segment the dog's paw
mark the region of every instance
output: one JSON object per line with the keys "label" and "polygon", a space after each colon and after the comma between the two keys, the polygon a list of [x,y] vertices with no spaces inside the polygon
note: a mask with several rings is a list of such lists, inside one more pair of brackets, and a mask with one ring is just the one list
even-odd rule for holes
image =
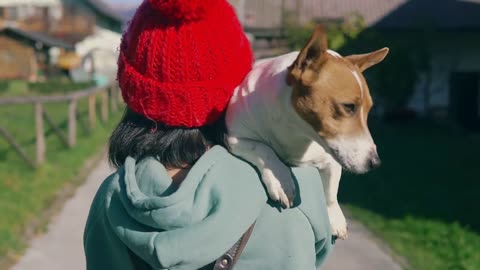
{"label": "dog's paw", "polygon": [[331,230],[332,228],[332,234],[343,240],[347,239],[348,233],[348,228],[347,224],[346,219],[338,203],[337,203],[327,206],[328,215],[330,220]]}
{"label": "dog's paw", "polygon": [[[291,176],[290,171],[287,166],[286,169],[281,169],[275,170],[275,175],[271,169],[264,169],[262,172],[262,179],[265,184],[268,193],[270,198],[275,201],[279,202],[284,208],[289,208],[293,206],[293,202],[296,195],[296,190],[293,179]],[[276,177],[278,174],[279,178]]]}

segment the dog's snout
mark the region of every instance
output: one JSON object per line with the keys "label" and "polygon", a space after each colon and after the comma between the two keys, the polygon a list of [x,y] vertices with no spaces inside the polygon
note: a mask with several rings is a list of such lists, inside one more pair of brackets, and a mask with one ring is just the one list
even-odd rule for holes
{"label": "dog's snout", "polygon": [[381,161],[376,151],[374,151],[370,159],[369,160],[369,168],[370,170],[375,169],[381,166]]}

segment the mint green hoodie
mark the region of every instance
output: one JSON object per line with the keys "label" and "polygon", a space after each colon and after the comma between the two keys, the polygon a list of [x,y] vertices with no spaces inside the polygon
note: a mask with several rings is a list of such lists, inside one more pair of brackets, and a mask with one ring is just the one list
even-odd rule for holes
{"label": "mint green hoodie", "polygon": [[297,207],[281,211],[267,203],[268,198],[256,172],[251,166],[229,154],[224,148],[216,146],[203,155],[193,167],[179,188],[175,190],[165,168],[153,158],[147,158],[137,163],[133,158],[128,158],[123,167],[106,179],[98,191],[91,208],[84,235],[84,245],[88,270],[113,269],[118,270],[151,269],[190,270],[197,269],[214,261],[225,253],[256,220],[256,225],[248,243],[234,270],[293,270],[312,270],[318,268],[331,248],[332,243],[321,180],[318,171],[313,168],[296,168],[292,170],[298,180]]}

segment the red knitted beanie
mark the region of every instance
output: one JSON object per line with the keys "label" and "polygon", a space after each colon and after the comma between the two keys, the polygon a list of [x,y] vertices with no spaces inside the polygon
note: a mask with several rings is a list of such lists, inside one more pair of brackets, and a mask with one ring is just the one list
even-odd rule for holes
{"label": "red knitted beanie", "polygon": [[151,119],[169,126],[194,128],[214,123],[223,113],[236,86],[240,84],[252,66],[253,56],[249,42],[246,37],[231,5],[224,0],[145,0],[138,9],[122,39],[119,60],[118,80],[125,101],[130,109]]}

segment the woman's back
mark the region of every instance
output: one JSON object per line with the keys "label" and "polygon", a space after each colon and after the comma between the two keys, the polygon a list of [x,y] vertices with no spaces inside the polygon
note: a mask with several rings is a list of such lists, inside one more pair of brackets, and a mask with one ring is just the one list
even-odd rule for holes
{"label": "woman's back", "polygon": [[294,169],[294,173],[299,181],[299,198],[303,201],[298,201],[295,208],[281,211],[267,203],[266,193],[254,169],[246,163],[232,156],[222,147],[216,146],[203,155],[190,171],[177,191],[166,170],[159,162],[152,158],[146,158],[137,163],[130,157],[123,167],[107,179],[100,189],[93,204],[85,232],[85,245],[88,269],[141,269],[141,265],[151,265],[153,269],[198,269],[216,260],[233,246],[254,222],[256,222],[253,232],[235,268],[236,270],[269,269],[314,269],[322,262],[325,255],[331,249],[331,239],[320,177],[314,168]]}

